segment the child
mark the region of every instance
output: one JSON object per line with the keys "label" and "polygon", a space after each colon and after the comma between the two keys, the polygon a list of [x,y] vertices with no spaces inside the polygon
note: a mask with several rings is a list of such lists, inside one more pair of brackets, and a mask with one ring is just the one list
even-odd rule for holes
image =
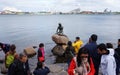
{"label": "child", "polygon": [[45,55],[44,48],[44,44],[42,43],[39,44],[38,55],[38,61],[43,62],[45,61]]}

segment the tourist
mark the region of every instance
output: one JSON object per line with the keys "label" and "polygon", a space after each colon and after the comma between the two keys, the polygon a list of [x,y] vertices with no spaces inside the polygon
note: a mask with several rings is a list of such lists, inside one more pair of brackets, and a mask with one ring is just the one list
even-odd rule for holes
{"label": "tourist", "polygon": [[57,34],[63,34],[63,27],[61,23],[57,24],[59,25],[56,31]]}
{"label": "tourist", "polygon": [[16,50],[16,47],[13,43],[10,47],[10,50],[6,53],[5,58],[5,65],[7,69],[10,65],[10,64],[14,62],[14,60],[18,58],[18,53],[17,55],[15,48]]}
{"label": "tourist", "polygon": [[38,61],[37,66],[33,73],[35,75],[47,75],[50,71],[48,67],[43,64],[43,62],[39,62]]}
{"label": "tourist", "polygon": [[89,37],[89,41],[84,47],[88,49],[90,57],[92,57],[95,69],[96,70],[95,75],[98,75],[99,68],[101,56],[102,55],[98,54],[97,47],[97,35],[96,34],[92,34],[90,38]]}
{"label": "tourist", "polygon": [[10,45],[10,44],[1,43],[0,41],[0,45],[1,51],[2,49],[5,54],[9,51]]}
{"label": "tourist", "polygon": [[[111,48],[113,46],[111,45],[111,47],[110,46],[108,46],[108,43],[106,48],[106,45],[102,43],[98,45],[97,49],[98,48],[98,53],[102,55],[102,57],[101,57],[100,67],[101,67],[101,73],[102,73],[102,75],[116,75],[116,62],[115,62],[115,58],[114,58],[114,51],[113,48]],[[108,48],[107,48],[108,47]]]}
{"label": "tourist", "polygon": [[65,57],[67,61],[68,67],[72,59],[75,55],[75,50],[73,46],[72,47],[72,43],[73,42],[69,41],[68,42],[64,55],[65,53]]}
{"label": "tourist", "polygon": [[41,43],[40,42],[38,52],[38,54],[37,58],[38,56],[38,61],[43,62],[45,61],[45,56],[44,45],[45,44]]}
{"label": "tourist", "polygon": [[20,53],[19,56],[18,60],[16,60],[12,63],[8,69],[8,75],[31,75],[29,67],[27,55],[24,53]]}
{"label": "tourist", "polygon": [[68,75],[94,75],[95,71],[93,62],[91,57],[89,57],[88,50],[87,49],[83,47],[83,48],[80,49],[76,57],[73,58],[68,69]]}
{"label": "tourist", "polygon": [[120,71],[120,39],[118,39],[118,46],[115,50],[115,54],[116,64],[117,65],[116,70],[116,75],[119,75]]}
{"label": "tourist", "polygon": [[84,41],[80,40],[80,37],[76,37],[76,39],[72,45],[75,49],[76,54],[77,54],[80,48],[83,44],[83,42]]}
{"label": "tourist", "polygon": [[116,49],[115,50],[120,56],[120,39],[118,39],[118,45]]}

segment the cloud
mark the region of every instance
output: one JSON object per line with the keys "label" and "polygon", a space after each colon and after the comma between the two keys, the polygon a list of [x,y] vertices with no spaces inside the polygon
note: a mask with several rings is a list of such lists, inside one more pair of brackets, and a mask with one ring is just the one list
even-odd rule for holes
{"label": "cloud", "polygon": [[120,0],[1,0],[0,5],[0,9],[2,9],[7,6],[12,7],[16,7],[14,8],[20,9],[24,11],[38,11],[42,10],[57,11],[68,11],[72,10],[76,8],[81,8],[81,10],[93,10],[93,11],[95,10],[102,11],[106,8],[108,8],[112,10],[118,10],[119,12],[120,8],[119,10],[120,6]]}
{"label": "cloud", "polygon": [[77,1],[75,0],[61,0],[60,2],[63,4],[73,3]]}
{"label": "cloud", "polygon": [[114,6],[120,6],[119,3],[120,5],[120,0],[105,0],[104,2],[109,5]]}
{"label": "cloud", "polygon": [[3,8],[3,11],[7,10],[12,11],[18,12],[22,12],[22,11],[17,9],[13,7],[7,7]]}

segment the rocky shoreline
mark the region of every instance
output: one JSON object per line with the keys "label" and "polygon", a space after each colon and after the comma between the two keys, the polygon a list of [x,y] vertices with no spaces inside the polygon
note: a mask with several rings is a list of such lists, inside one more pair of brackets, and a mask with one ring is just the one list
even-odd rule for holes
{"label": "rocky shoreline", "polygon": [[[57,63],[56,60],[56,56],[53,55],[51,51],[51,49],[54,47],[51,45],[47,45],[46,49],[45,50],[46,54],[45,52],[45,57],[46,61],[45,59],[45,65],[49,67],[50,71],[51,72],[47,75],[67,75],[67,67],[68,67],[66,63]],[[29,64],[31,72],[32,73],[33,73],[34,69],[36,68],[37,62],[37,55],[34,56],[29,58],[28,61],[29,59]],[[5,64],[1,63],[0,64],[0,75],[5,75],[7,74],[2,74],[1,71],[3,68],[1,67]],[[0,58],[0,59],[4,59],[3,55],[4,57],[4,53],[2,53],[2,50],[0,56],[3,58]],[[35,50],[37,53],[37,48]],[[34,74],[32,74],[32,75],[33,75]]]}

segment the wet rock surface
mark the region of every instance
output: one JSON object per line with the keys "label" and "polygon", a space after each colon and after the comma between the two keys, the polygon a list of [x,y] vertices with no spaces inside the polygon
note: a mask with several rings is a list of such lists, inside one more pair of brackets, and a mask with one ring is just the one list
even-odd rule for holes
{"label": "wet rock surface", "polygon": [[65,51],[61,45],[55,45],[57,46],[53,47],[52,52],[54,55],[58,56],[62,56],[64,52]]}
{"label": "wet rock surface", "polygon": [[37,54],[36,53],[36,52],[34,48],[32,47],[28,47],[24,49],[24,52],[28,55],[26,56],[31,57]]}
{"label": "wet rock surface", "polygon": [[67,36],[65,35],[54,34],[52,37],[52,40],[57,44],[67,44],[67,43],[69,40]]}

